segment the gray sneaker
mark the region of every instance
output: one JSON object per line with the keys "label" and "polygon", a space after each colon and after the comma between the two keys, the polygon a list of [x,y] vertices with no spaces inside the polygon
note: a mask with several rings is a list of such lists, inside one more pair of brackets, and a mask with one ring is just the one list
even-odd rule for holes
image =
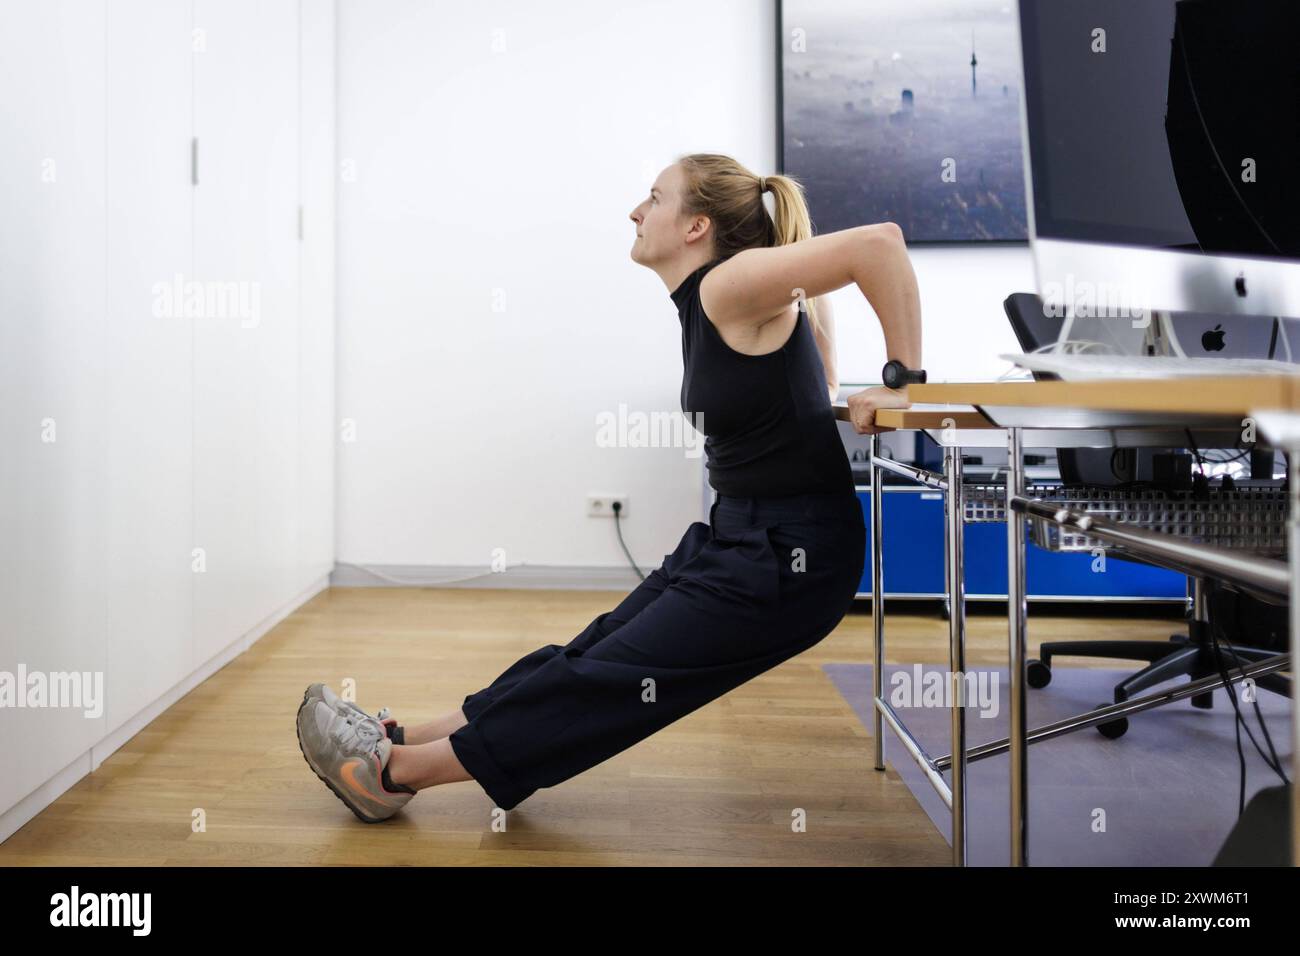
{"label": "gray sneaker", "polygon": [[304,700],[312,698],[323,700],[338,712],[350,712],[364,718],[375,720],[383,726],[385,733],[394,744],[404,745],[404,729],[390,714],[389,708],[384,707],[373,717],[357,705],[338,696],[326,684],[318,682],[310,685],[305,692]]}
{"label": "gray sneaker", "polygon": [[417,791],[404,785],[394,783],[386,772],[394,743],[384,733],[381,725],[373,718],[336,710],[322,699],[305,697],[297,715],[297,734],[301,752],[313,771],[358,818],[367,823],[379,822],[393,815],[410,801]]}

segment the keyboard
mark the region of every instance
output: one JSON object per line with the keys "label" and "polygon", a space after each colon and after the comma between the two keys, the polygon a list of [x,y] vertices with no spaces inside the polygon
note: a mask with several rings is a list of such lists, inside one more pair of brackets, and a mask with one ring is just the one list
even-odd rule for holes
{"label": "keyboard", "polygon": [[1300,365],[1278,360],[1229,357],[1221,358],[1165,356],[1139,356],[1104,354],[1032,353],[1003,353],[998,356],[1030,371],[1056,373],[1063,381],[1080,380],[1146,378],[1170,378],[1191,376],[1270,375],[1300,375]]}

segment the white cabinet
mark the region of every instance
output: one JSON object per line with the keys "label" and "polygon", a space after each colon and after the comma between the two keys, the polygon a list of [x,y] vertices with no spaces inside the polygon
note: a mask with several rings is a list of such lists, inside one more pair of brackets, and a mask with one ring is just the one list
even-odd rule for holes
{"label": "white cabinet", "polygon": [[104,406],[108,431],[104,506],[108,523],[107,573],[108,689],[106,731],[111,731],[165,693],[192,668],[192,386],[192,321],[174,295],[174,285],[190,278],[192,233],[189,132],[192,125],[190,12],[188,6],[167,0],[114,0],[107,25],[104,99],[107,105],[106,168],[106,388]]}
{"label": "white cabinet", "polygon": [[[4,183],[0,223],[0,672],[85,672],[103,675],[103,712],[89,718],[79,707],[0,708],[0,841],[154,715],[294,606],[308,588],[327,579],[334,555],[334,0],[44,0],[34,3],[0,0],[0,182]],[[197,141],[197,184],[192,181],[193,142]]]}
{"label": "white cabinet", "polygon": [[226,648],[233,635],[248,631],[276,610],[294,580],[292,564],[297,560],[298,214],[298,0],[195,0],[194,19],[203,50],[194,55],[195,132],[198,143],[197,184],[194,190],[194,272],[209,307],[195,321],[194,546],[202,550],[205,570],[195,576],[194,602],[196,666]]}

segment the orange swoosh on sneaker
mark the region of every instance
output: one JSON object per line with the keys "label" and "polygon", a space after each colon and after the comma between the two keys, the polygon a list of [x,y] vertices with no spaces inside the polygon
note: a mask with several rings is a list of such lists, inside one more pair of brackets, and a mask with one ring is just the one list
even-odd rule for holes
{"label": "orange swoosh on sneaker", "polygon": [[376,799],[376,795],[367,789],[365,785],[356,778],[355,774],[362,762],[358,760],[352,760],[340,767],[340,775],[346,784],[357,793],[371,800]]}

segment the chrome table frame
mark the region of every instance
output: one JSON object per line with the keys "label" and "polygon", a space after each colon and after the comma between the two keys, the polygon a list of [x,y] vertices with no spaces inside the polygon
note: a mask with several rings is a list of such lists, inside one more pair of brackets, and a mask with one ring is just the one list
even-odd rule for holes
{"label": "chrome table frame", "polygon": [[[943,475],[881,456],[879,434],[869,436],[871,472],[874,766],[885,771],[883,727],[887,722],[952,813],[953,865],[967,865],[966,790],[968,762],[1008,752],[1010,765],[1010,865],[1028,866],[1028,745],[1225,686],[1224,678],[1212,675],[1168,690],[1097,709],[1030,731],[1026,721],[1026,648],[1025,521],[1030,517],[1083,528],[1095,537],[1117,541],[1146,558],[1197,576],[1193,612],[1197,620],[1207,619],[1199,574],[1223,577],[1256,594],[1290,599],[1290,652],[1236,670],[1240,680],[1290,668],[1300,651],[1300,414],[1260,412],[1255,416],[1264,432],[1289,456],[1288,564],[1183,541],[1176,536],[1142,532],[1027,497],[1024,467],[1025,447],[1181,446],[1187,419],[1167,416],[1073,409],[1053,421],[1051,408],[1002,406],[978,409],[992,422],[989,429],[954,428],[922,430],[944,449]],[[944,493],[945,585],[949,610],[949,687],[951,706],[951,754],[936,758],[929,756],[884,696],[883,525],[882,472],[889,471]],[[1010,737],[968,751],[965,730],[965,607],[963,549],[962,447],[996,447],[1005,439],[1007,449],[1008,627]],[[1300,866],[1300,790],[1300,710],[1292,701],[1292,863]],[[1196,420],[1197,432],[1220,431],[1235,438],[1241,427],[1234,422],[1213,417]],[[943,779],[943,770],[951,771],[951,786]]]}

